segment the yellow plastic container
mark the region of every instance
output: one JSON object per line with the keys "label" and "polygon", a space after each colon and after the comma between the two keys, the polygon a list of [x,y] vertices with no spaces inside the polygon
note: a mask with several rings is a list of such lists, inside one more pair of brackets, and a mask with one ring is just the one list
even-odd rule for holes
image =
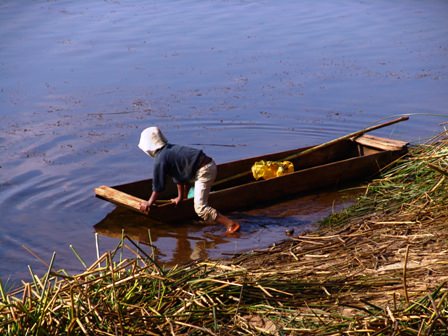
{"label": "yellow plastic container", "polygon": [[272,178],[280,176],[294,172],[294,168],[293,164],[289,161],[266,161],[262,160],[254,163],[251,169],[254,177],[257,180],[261,178],[266,180]]}

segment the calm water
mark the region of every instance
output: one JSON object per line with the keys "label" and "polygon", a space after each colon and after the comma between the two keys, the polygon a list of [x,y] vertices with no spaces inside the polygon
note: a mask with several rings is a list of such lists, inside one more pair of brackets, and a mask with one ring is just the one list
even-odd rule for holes
{"label": "calm water", "polygon": [[[56,268],[82,269],[68,246],[73,245],[88,263],[96,256],[94,232],[98,232],[102,251],[116,246],[121,229],[107,224],[112,216],[126,227],[131,237],[147,240],[147,230],[140,227],[138,217],[113,211],[115,207],[93,197],[93,188],[101,183],[111,185],[150,177],[153,163],[136,146],[141,130],[150,125],[160,125],[171,142],[201,147],[219,163],[267,152],[320,143],[403,113],[415,114],[410,121],[381,130],[377,134],[417,142],[441,131],[440,123],[448,121],[448,4],[446,0],[413,1],[296,1],[24,1],[2,0],[0,7],[0,277],[11,284],[29,278],[27,264],[40,274],[46,269],[29,251],[47,261],[56,250]],[[265,247],[285,237],[284,230],[294,228],[296,233],[312,227],[313,222],[343,204],[339,192],[284,202],[276,206],[231,215],[245,224],[238,240],[222,237],[222,228],[191,223],[177,226],[150,227],[161,261],[171,263]]]}

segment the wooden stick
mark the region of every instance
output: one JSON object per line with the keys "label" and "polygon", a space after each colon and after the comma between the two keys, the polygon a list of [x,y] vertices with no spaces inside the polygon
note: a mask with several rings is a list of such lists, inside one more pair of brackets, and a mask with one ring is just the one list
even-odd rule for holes
{"label": "wooden stick", "polygon": [[407,285],[407,265],[409,253],[409,245],[407,245],[406,250],[404,263],[403,268],[403,285],[405,297],[406,303],[409,304],[409,299]]}

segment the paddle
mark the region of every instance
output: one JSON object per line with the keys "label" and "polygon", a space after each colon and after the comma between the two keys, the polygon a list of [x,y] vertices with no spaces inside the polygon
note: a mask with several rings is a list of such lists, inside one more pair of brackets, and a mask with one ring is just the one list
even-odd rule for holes
{"label": "paddle", "polygon": [[[302,156],[323,148],[327,147],[336,143],[347,139],[359,137],[368,132],[394,124],[403,121],[408,120],[409,116],[405,115],[390,121],[380,124],[369,127],[346,135],[322,144],[314,146],[298,153],[293,154],[281,160],[284,161],[298,158]],[[251,171],[245,171],[243,172],[217,181],[212,185],[215,187],[226,182],[251,174]]]}

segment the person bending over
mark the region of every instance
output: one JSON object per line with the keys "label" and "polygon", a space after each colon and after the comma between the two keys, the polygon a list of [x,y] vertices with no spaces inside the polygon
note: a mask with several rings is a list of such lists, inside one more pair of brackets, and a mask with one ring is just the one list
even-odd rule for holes
{"label": "person bending over", "polygon": [[165,189],[166,177],[170,176],[177,185],[177,197],[171,200],[176,205],[187,197],[190,181],[194,181],[194,209],[198,216],[207,223],[218,223],[224,225],[228,234],[237,232],[240,228],[240,224],[223,215],[212,207],[208,205],[208,198],[210,190],[217,174],[217,167],[213,159],[205,155],[203,151],[193,148],[169,143],[166,138],[158,127],[149,127],[142,131],[138,147],[147,154],[155,159],[153,173],[152,192],[148,201],[141,202],[140,207],[141,211],[148,213],[161,192]]}

